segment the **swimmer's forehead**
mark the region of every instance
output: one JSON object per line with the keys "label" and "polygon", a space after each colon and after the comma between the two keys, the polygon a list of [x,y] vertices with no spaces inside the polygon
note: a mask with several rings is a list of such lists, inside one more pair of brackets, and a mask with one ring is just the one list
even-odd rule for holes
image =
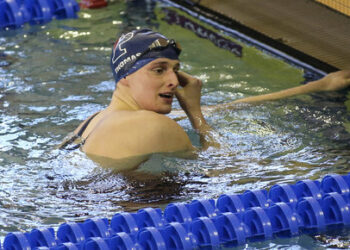
{"label": "swimmer's forehead", "polygon": [[180,66],[180,62],[181,61],[172,59],[164,58],[160,58],[156,59],[152,61],[148,64],[146,65],[149,66],[154,66],[159,65],[164,66],[162,65],[174,67],[175,69],[175,67],[179,68]]}

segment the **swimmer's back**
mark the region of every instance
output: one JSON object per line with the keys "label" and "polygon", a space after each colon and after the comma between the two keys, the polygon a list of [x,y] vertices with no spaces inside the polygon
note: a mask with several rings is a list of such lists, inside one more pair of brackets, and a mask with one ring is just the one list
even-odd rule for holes
{"label": "swimmer's back", "polygon": [[[105,157],[112,159],[122,159],[137,156],[147,156],[153,153],[166,153],[181,154],[182,157],[190,156],[194,153],[194,149],[185,131],[174,121],[167,116],[150,111],[141,110],[139,111],[116,111],[104,110],[92,119],[82,135],[82,138],[86,139],[85,143],[81,149],[89,155]],[[78,131],[82,125],[75,130]]]}

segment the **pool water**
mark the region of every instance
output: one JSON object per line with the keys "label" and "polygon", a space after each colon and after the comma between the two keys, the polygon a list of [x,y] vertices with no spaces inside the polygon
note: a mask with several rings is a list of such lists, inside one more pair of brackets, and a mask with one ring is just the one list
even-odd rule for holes
{"label": "pool water", "polygon": [[[25,231],[40,227],[56,227],[67,221],[79,222],[92,217],[111,217],[119,211],[134,211],[146,207],[164,207],[171,202],[188,202],[193,199],[216,198],[223,194],[241,193],[246,190],[267,189],[277,183],[294,183],[299,180],[320,178],[329,173],[345,174],[350,172],[348,92],[317,94],[254,105],[236,105],[232,109],[206,114],[208,123],[213,127],[222,147],[201,152],[197,160],[186,160],[155,155],[138,170],[126,176],[101,167],[79,151],[65,153],[55,148],[68,133],[91,114],[107,106],[115,86],[109,64],[111,49],[117,34],[135,27],[151,27],[180,42],[184,50],[181,56],[183,70],[200,78],[204,83],[202,101],[203,105],[212,105],[229,102],[242,97],[271,92],[298,85],[304,81],[303,70],[233,39],[218,31],[223,36],[243,46],[242,58],[216,46],[211,41],[198,37],[188,29],[165,22],[163,9],[175,11],[171,7],[150,1],[111,1],[107,8],[92,10],[80,10],[78,19],[54,21],[42,26],[26,26],[22,29],[0,32],[0,97],[0,238],[4,237],[8,232]],[[277,239],[265,242],[246,244],[247,248],[291,248],[295,249],[326,248],[329,243],[316,237],[304,235],[290,239]],[[199,145],[199,138],[186,118],[178,121],[188,133],[194,145]],[[343,244],[350,242],[346,236],[350,233],[346,230],[338,233]],[[170,117],[177,118],[179,113],[174,112]],[[336,239],[332,234],[322,237]],[[179,110],[179,104],[175,103],[174,108]],[[177,10],[182,15],[188,15]]]}

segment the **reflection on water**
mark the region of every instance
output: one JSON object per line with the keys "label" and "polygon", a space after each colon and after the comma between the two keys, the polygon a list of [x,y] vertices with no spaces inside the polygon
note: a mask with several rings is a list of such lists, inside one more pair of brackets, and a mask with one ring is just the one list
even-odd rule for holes
{"label": "reflection on water", "polygon": [[[217,47],[209,41],[199,38],[188,30],[162,21],[162,9],[147,1],[111,2],[107,8],[96,10],[81,10],[79,19],[54,21],[44,26],[27,26],[21,30],[1,32],[0,44],[0,237],[5,236],[7,232],[50,226],[56,227],[65,221],[81,221],[95,216],[111,218],[115,213],[122,211],[134,211],[144,207],[164,207],[171,202],[187,201],[200,198],[215,198],[224,193],[239,193],[249,189],[267,189],[277,183],[293,183],[302,179],[317,179],[328,173],[344,174],[349,172],[349,113],[344,103],[347,99],[346,93],[332,93],[307,96],[256,105],[238,105],[231,109],[207,114],[208,121],[215,130],[214,134],[222,145],[221,150],[211,149],[200,153],[198,160],[186,160],[155,155],[137,171],[121,174],[102,168],[78,150],[70,153],[54,149],[65,136],[89,115],[105,107],[110,100],[114,85],[108,63],[112,45],[116,34],[138,26],[149,26],[179,40],[184,50],[181,56],[184,70],[202,79],[204,83],[202,103],[209,105],[227,102],[241,97],[278,90],[296,85],[303,81],[302,71],[247,46],[243,45],[243,57],[239,58]],[[265,248],[291,246],[301,249],[309,244],[310,238],[304,236],[284,241],[280,239],[272,242],[257,243],[256,248]],[[178,122],[188,133],[194,145],[199,145],[199,138],[186,118]],[[313,246],[323,245],[314,240]],[[175,103],[174,107],[178,109],[180,104]],[[177,117],[175,112],[171,117]]]}
{"label": "reflection on water", "polygon": [[[119,207],[126,211],[135,211],[140,208],[154,204],[158,206],[162,204],[167,204],[183,194],[183,188],[188,180],[188,175],[184,173],[180,173],[171,170],[171,168],[165,166],[162,171],[163,164],[170,166],[169,162],[165,162],[165,157],[160,156],[156,156],[142,166],[140,170],[121,173],[116,173],[111,169],[108,170],[97,166],[91,160],[87,160],[84,154],[80,152],[75,152],[71,155],[75,160],[69,159],[65,155],[61,161],[53,160],[54,164],[59,164],[53,167],[55,171],[55,175],[46,177],[54,182],[49,184],[56,196],[62,198],[76,201],[79,204],[88,202],[97,204],[104,203],[110,204],[114,211]],[[147,168],[154,167],[158,165],[157,174],[152,169],[148,172]],[[73,168],[66,166],[72,162],[76,162],[77,166]],[[83,166],[77,162],[82,160],[90,163]]]}

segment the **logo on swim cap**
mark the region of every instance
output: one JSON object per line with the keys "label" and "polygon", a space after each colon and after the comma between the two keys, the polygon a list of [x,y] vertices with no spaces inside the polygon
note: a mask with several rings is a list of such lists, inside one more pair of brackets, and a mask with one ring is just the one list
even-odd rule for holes
{"label": "logo on swim cap", "polygon": [[[111,66],[116,83],[122,78],[136,71],[148,63],[155,59],[163,57],[171,59],[177,59],[180,53],[180,49],[177,49],[173,46],[164,46],[159,49],[150,49],[150,45],[158,39],[169,41],[166,37],[159,33],[153,31],[149,29],[144,29],[140,30],[135,30],[125,34],[121,35],[118,41],[114,44],[111,57]],[[139,62],[136,64],[134,63]]]}
{"label": "logo on swim cap", "polygon": [[122,45],[128,41],[132,38],[134,34],[133,32],[130,32],[124,35],[124,33],[118,40],[115,44],[113,50],[112,63],[114,64],[120,57],[124,56],[127,52],[127,48],[122,48]]}

